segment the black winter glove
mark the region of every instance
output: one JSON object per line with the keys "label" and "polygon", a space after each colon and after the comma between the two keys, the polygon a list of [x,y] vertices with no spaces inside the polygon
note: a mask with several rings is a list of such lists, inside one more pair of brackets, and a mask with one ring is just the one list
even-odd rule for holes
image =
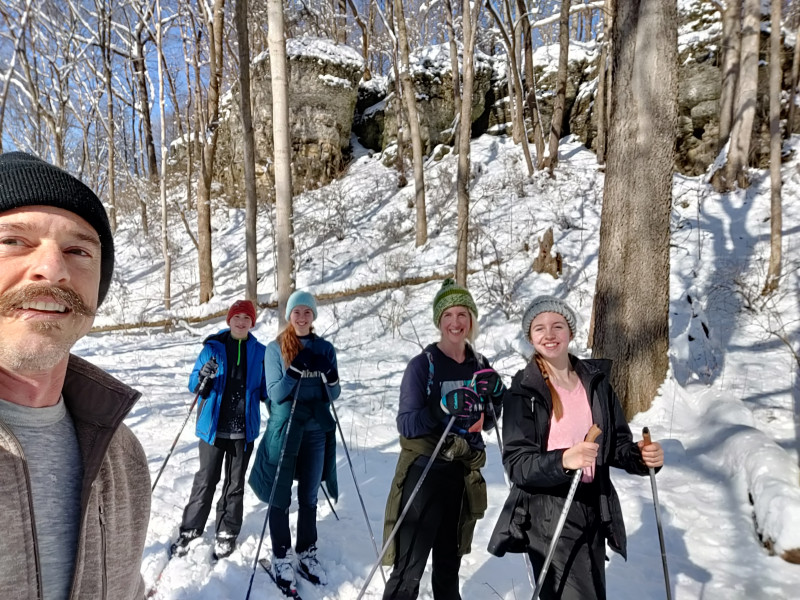
{"label": "black winter glove", "polygon": [[195,392],[205,399],[209,397],[214,383],[218,366],[216,359],[212,356],[201,368],[199,372],[199,380]]}
{"label": "black winter glove", "polygon": [[486,368],[475,372],[473,376],[474,385],[476,393],[486,401],[491,401],[494,403],[496,398],[501,398],[504,390],[504,385],[498,373],[494,369]]}
{"label": "black winter glove", "polygon": [[513,539],[519,542],[527,541],[527,536],[526,532],[530,529],[531,523],[530,516],[521,506],[517,506],[514,510],[512,518],[509,525],[509,532]]}
{"label": "black winter glove", "polygon": [[330,387],[338,383],[339,377],[337,369],[332,366],[326,370],[321,372],[324,374],[325,380]]}
{"label": "black winter glove", "polygon": [[292,361],[286,372],[289,376],[295,379],[300,379],[304,371],[312,370],[312,361],[315,359],[313,354],[308,348],[303,348]]}

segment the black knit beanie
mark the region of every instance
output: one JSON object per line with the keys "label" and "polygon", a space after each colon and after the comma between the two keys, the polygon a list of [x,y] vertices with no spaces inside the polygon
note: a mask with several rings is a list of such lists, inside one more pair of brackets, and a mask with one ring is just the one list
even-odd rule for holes
{"label": "black knit beanie", "polygon": [[86,185],[65,171],[32,155],[21,152],[11,152],[0,155],[0,213],[19,207],[41,205],[50,206],[73,212],[89,223],[97,231],[101,245],[101,273],[98,296],[98,307],[103,301],[110,285],[114,264],[114,253],[113,240],[106,211],[99,199]]}

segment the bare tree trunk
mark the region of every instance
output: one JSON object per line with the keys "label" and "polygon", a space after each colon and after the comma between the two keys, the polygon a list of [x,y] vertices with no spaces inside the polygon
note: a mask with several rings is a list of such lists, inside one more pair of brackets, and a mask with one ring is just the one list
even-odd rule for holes
{"label": "bare tree trunk", "polygon": [[416,228],[416,247],[423,245],[427,242],[427,225],[423,162],[423,150],[416,99],[416,92],[410,71],[409,46],[408,42],[405,18],[403,10],[402,0],[394,0],[395,16],[397,28],[398,47],[401,61],[400,74],[408,119],[409,129],[412,145],[412,154],[415,188]]}
{"label": "bare tree trunk", "polygon": [[513,138],[521,144],[529,176],[533,174],[534,169],[528,145],[528,138],[525,124],[523,88],[517,57],[518,52],[515,43],[511,6],[508,0],[504,0],[506,18],[512,31],[508,31],[492,3],[487,1],[486,5],[493,16],[503,39],[508,59],[510,64],[508,77],[514,109],[512,115],[514,134]]}
{"label": "bare tree trunk", "polygon": [[112,82],[111,59],[111,18],[110,7],[103,1],[98,18],[98,26],[100,30],[100,43],[102,51],[103,61],[102,66],[106,97],[106,117],[107,123],[106,127],[107,141],[107,177],[108,181],[107,196],[109,207],[109,222],[112,233],[116,233],[117,225],[117,215],[115,185],[115,151],[114,92]]}
{"label": "bare tree trunk", "polygon": [[207,94],[206,129],[201,147],[201,156],[200,165],[201,171],[197,194],[198,243],[200,249],[198,254],[199,268],[199,300],[201,304],[209,301],[213,295],[214,279],[212,260],[211,215],[210,196],[214,170],[216,147],[218,135],[219,107],[219,100],[222,76],[223,58],[223,34],[224,0],[214,0],[213,11],[210,15],[206,14],[207,27],[209,34],[209,78]]}
{"label": "bare tree trunk", "polygon": [[251,103],[250,78],[250,51],[248,25],[248,0],[235,0],[234,17],[237,35],[239,62],[240,112],[243,131],[243,155],[244,181],[246,193],[246,221],[245,226],[246,248],[246,297],[256,303],[257,299],[257,234],[256,230],[257,210],[257,196],[255,176],[255,146]]}
{"label": "bare tree trunk", "polygon": [[725,165],[712,176],[711,183],[718,192],[731,191],[737,183],[743,189],[749,186],[749,180],[746,169],[748,165],[757,97],[758,62],[760,31],[760,0],[744,0],[742,21],[741,68],[734,105],[734,117],[730,138],[730,148]]}
{"label": "bare tree trunk", "polygon": [[593,356],[615,360],[612,382],[628,417],[649,407],[667,372],[669,339],[669,251],[675,136],[677,121],[677,9],[675,1],[629,0],[618,5],[613,31],[615,80],[600,235],[599,261],[596,288]]}
{"label": "bare tree trunk", "polygon": [[[791,71],[791,80],[789,98],[789,111],[787,129],[787,137],[795,132],[795,121],[797,94],[797,89],[800,77],[800,43],[795,43]],[[800,39],[800,25],[795,31],[795,40]]]}
{"label": "bare tree trunk", "polygon": [[[167,191],[166,171],[167,161],[167,151],[166,130],[163,124],[160,129],[161,166],[159,192],[160,190],[162,255],[164,262],[164,307],[168,312],[171,308],[171,257],[169,249]],[[156,45],[158,57],[158,71],[159,81],[158,90],[159,112],[160,120],[162,124],[166,123],[166,104],[164,84],[165,70],[163,47],[163,32],[164,22],[162,16],[160,0],[156,0]]]}
{"label": "bare tree trunk", "polygon": [[400,61],[398,49],[398,44],[395,33],[394,20],[394,1],[387,2],[386,7],[389,12],[388,18],[378,9],[379,14],[381,15],[392,40],[392,50],[393,58],[392,65],[394,76],[394,84],[397,101],[397,146],[396,167],[398,174],[398,187],[402,188],[406,186],[408,182],[405,172],[405,154],[403,134],[403,93],[399,65]]}
{"label": "bare tree trunk", "polygon": [[611,34],[610,21],[610,16],[605,12],[601,11],[603,23],[602,36],[602,47],[599,60],[598,71],[598,85],[596,97],[596,109],[595,113],[597,128],[597,137],[595,143],[595,148],[598,164],[603,165],[605,161],[607,138],[607,109],[606,96],[607,92],[606,88],[608,84],[607,77],[607,72],[609,68],[609,51]]}
{"label": "bare tree trunk", "polygon": [[336,6],[338,10],[336,15],[335,24],[335,39],[338,44],[346,44],[347,40],[346,19],[346,11],[347,5],[346,0],[334,0]]}
{"label": "bare tree trunk", "polygon": [[550,130],[548,155],[545,162],[551,177],[558,162],[558,150],[562,129],[562,124],[565,107],[566,89],[568,65],[569,35],[569,18],[570,0],[562,0],[559,22],[559,62],[556,86],[556,93]]}
{"label": "bare tree trunk", "polygon": [[[518,19],[522,24],[524,64],[525,83],[530,91],[532,88],[534,79],[533,70],[533,51],[532,32],[527,7],[524,0],[516,0]],[[521,91],[521,97],[528,97],[524,88]],[[510,33],[515,40],[516,38],[516,29]]]}
{"label": "bare tree trunk", "polygon": [[460,128],[459,153],[457,165],[457,252],[455,273],[457,284],[466,286],[468,266],[469,205],[470,165],[470,149],[472,118],[471,119],[474,81],[474,59],[475,33],[482,4],[478,2],[471,4],[470,0],[462,0],[463,20],[462,24],[464,41],[463,46],[463,72],[462,105],[460,120]]}
{"label": "bare tree trunk", "polygon": [[288,299],[294,288],[294,245],[291,158],[291,147],[289,123],[287,62],[285,43],[283,5],[281,0],[268,0],[268,40],[270,60],[273,124],[276,213],[277,274],[279,324],[281,328],[285,323],[285,311]]}
{"label": "bare tree trunk", "polygon": [[452,77],[454,104],[453,135],[453,139],[454,147],[458,148],[459,144],[459,127],[461,108],[461,102],[460,75],[457,45],[455,31],[453,23],[453,8],[451,0],[445,0],[444,7],[447,35],[449,42],[449,49]]}
{"label": "bare tree trunk", "polygon": [[144,46],[145,44],[144,37],[146,29],[146,19],[149,14],[148,2],[144,0],[139,3],[139,18],[134,31],[133,56],[132,62],[138,89],[138,99],[142,121],[144,137],[144,145],[147,157],[147,171],[149,179],[154,182],[158,172],[158,167],[154,142],[154,138],[150,114],[150,103],[147,85],[147,78]]}
{"label": "bare tree trunk", "polygon": [[363,20],[353,0],[347,0],[347,2],[350,6],[353,13],[355,22],[357,23],[362,33],[362,54],[364,61],[365,70],[363,76],[364,81],[369,81],[371,77],[369,66],[369,29],[367,25]]}
{"label": "bare tree trunk", "polygon": [[718,151],[721,151],[728,141],[734,116],[733,109],[740,69],[742,16],[741,11],[742,0],[728,0],[722,10],[722,84],[720,92],[720,106]]}
{"label": "bare tree trunk", "polygon": [[781,93],[782,68],[781,61],[781,3],[773,0],[771,4],[771,24],[769,70],[770,106],[769,112],[770,124],[770,177],[771,181],[770,258],[766,282],[762,293],[766,295],[778,289],[780,281],[782,260],[782,238],[781,159],[782,139],[780,127]]}

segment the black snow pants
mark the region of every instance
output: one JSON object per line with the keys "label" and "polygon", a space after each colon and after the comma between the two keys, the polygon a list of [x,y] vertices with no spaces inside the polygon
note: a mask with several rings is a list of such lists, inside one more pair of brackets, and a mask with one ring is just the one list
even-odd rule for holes
{"label": "black snow pants", "polygon": [[[540,595],[541,600],[605,600],[605,540],[601,531],[598,509],[598,496],[595,486],[581,483],[571,505]],[[540,515],[532,514],[529,536],[529,555],[537,580],[543,566],[555,528],[564,506],[565,498],[558,496],[547,496],[547,509]]]}
{"label": "black snow pants", "polygon": [[[436,462],[428,473],[396,535],[396,557],[393,569],[383,595],[383,600],[414,600],[418,597],[421,579],[429,556],[432,551],[432,567],[431,582],[434,600],[461,600],[458,575],[461,559],[458,555],[459,530],[458,525],[464,499],[464,465],[458,462]],[[405,506],[424,469],[425,458],[410,467],[403,487],[401,507]]]}
{"label": "black snow pants", "polygon": [[217,502],[216,519],[216,533],[237,537],[240,531],[243,519],[243,498],[246,472],[253,447],[253,443],[247,444],[244,439],[226,440],[218,439],[214,446],[199,440],[199,450],[200,466],[194,477],[190,498],[184,510],[180,531],[195,529],[203,531],[210,512],[215,491],[221,477],[223,464],[225,468],[225,478],[221,496]]}

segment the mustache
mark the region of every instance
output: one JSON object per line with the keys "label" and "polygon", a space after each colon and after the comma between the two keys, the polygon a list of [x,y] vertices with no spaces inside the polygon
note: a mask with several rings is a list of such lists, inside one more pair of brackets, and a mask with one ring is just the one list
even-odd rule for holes
{"label": "mustache", "polygon": [[51,297],[61,304],[67,307],[70,311],[79,316],[92,317],[96,315],[96,308],[90,306],[74,291],[67,288],[42,284],[33,284],[24,288],[0,294],[0,312],[7,312],[19,308],[25,303],[31,302],[42,297]]}

